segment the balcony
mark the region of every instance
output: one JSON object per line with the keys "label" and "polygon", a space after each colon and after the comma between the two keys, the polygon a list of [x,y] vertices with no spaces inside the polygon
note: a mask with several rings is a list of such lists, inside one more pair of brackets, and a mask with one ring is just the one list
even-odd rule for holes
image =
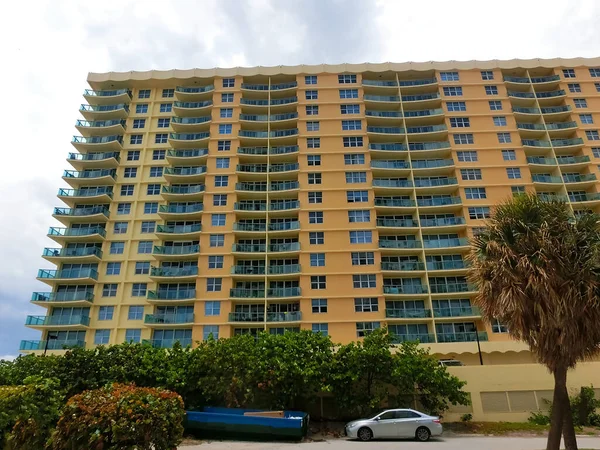
{"label": "balcony", "polygon": [[301,296],[301,289],[298,287],[292,287],[288,288],[274,288],[262,289],[230,288],[230,297],[244,299],[249,298],[254,299],[259,298],[264,299],[266,294],[267,298],[282,298],[297,297]]}
{"label": "balcony", "polygon": [[189,182],[191,183],[200,181],[204,180],[205,175],[207,170],[207,166],[182,166],[180,167],[165,167],[163,172],[163,176],[171,183],[185,183]]}
{"label": "balcony", "polygon": [[405,144],[399,143],[369,143],[369,149],[372,153],[385,152],[389,154],[388,152],[407,152],[408,148]]}
{"label": "balcony", "polygon": [[445,218],[421,219],[420,221],[421,227],[452,228],[465,226],[466,222],[465,217],[443,217]]}
{"label": "balcony", "polygon": [[109,136],[90,136],[86,137],[82,136],[73,136],[72,140],[72,144],[78,151],[83,152],[97,151],[100,152],[111,152],[120,151],[123,147],[123,135],[111,135]]}
{"label": "balcony", "polygon": [[181,201],[187,201],[200,200],[204,197],[205,188],[204,184],[176,184],[168,186],[162,186],[162,195],[166,200]]}
{"label": "balcony", "polygon": [[386,103],[398,103],[400,102],[400,98],[399,96],[381,95],[375,95],[365,94],[364,96],[364,100],[365,102]]}
{"label": "balcony", "polygon": [[568,187],[569,189],[577,187],[583,187],[586,185],[591,185],[596,184],[597,178],[596,174],[592,173],[587,174],[563,174],[564,183],[569,185]]}
{"label": "balcony", "polygon": [[59,189],[57,196],[70,206],[73,207],[77,204],[104,203],[110,203],[113,196],[112,186],[108,186],[106,187],[100,187],[77,189]]}
{"label": "balcony", "polygon": [[297,120],[298,116],[298,112],[294,112],[290,113],[286,113],[269,115],[245,114],[240,114],[239,119],[240,121],[253,123],[256,122],[260,123],[271,122],[280,122],[293,121]]}
{"label": "balcony", "polygon": [[586,155],[582,156],[558,156],[557,159],[558,164],[562,166],[569,166],[568,169],[582,168],[588,165],[590,161],[590,157]]}
{"label": "balcony", "polygon": [[437,118],[444,115],[444,110],[440,108],[434,108],[436,109],[416,110],[405,110],[403,113],[406,122],[409,123],[416,121],[422,122],[429,118]]}
{"label": "balcony", "polygon": [[193,86],[189,87],[181,86],[177,86],[175,89],[175,95],[177,99],[186,101],[194,101],[209,98],[211,98],[212,94],[214,90],[214,85],[210,84],[205,86]]}
{"label": "balcony", "polygon": [[99,136],[116,135],[121,136],[125,133],[126,125],[126,121],[122,119],[115,119],[113,120],[101,120],[97,121],[77,120],[75,126],[82,135],[87,137],[94,136]]}
{"label": "balcony", "polygon": [[131,90],[127,89],[105,90],[98,90],[86,89],[83,94],[84,97],[88,103],[95,105],[106,105],[112,103],[114,104],[119,102],[123,103],[128,102],[132,99],[132,94]]}
{"label": "balcony", "polygon": [[434,317],[439,318],[470,317],[479,317],[481,314],[479,308],[472,306],[468,307],[458,307],[438,308],[434,308],[433,313],[434,313]]}
{"label": "balcony", "polygon": [[[428,170],[435,169],[445,169],[454,167],[454,161],[451,159],[443,159],[439,160],[415,160],[411,162],[413,170],[428,169]],[[439,172],[438,170],[434,172]]]}
{"label": "balcony", "polygon": [[[268,230],[271,234],[273,232],[282,233],[291,232],[292,234],[296,234],[300,227],[299,221],[293,221],[289,222],[276,222],[268,224]],[[267,231],[267,223],[241,223],[237,222],[239,223],[234,223],[234,232],[242,232],[262,234]]]}
{"label": "balcony", "polygon": [[47,341],[43,340],[22,340],[20,344],[19,350],[23,352],[33,351],[52,350],[66,350],[72,348],[85,348],[85,341],[81,340],[51,340]]}
{"label": "balcony", "polygon": [[549,166],[547,165],[555,166],[557,162],[557,160],[553,158],[541,157],[527,157],[527,160],[526,158],[528,164],[537,165],[542,165]]}
{"label": "balcony", "polygon": [[562,106],[545,107],[540,110],[542,114],[547,115],[555,115],[566,116],[571,111],[571,107],[568,105],[560,105]]}
{"label": "balcony", "polygon": [[534,93],[532,92],[527,92],[511,91],[507,91],[508,96],[511,97],[518,99],[535,99],[536,97]]}
{"label": "balcony", "polygon": [[172,129],[176,132],[192,132],[197,131],[208,130],[212,120],[212,116],[190,117],[179,117],[173,116],[170,121]]}
{"label": "balcony", "polygon": [[200,247],[197,243],[192,245],[176,246],[154,246],[153,251],[153,256],[157,259],[196,259],[200,251]]}
{"label": "balcony", "polygon": [[239,176],[244,176],[244,178],[253,178],[262,179],[266,178],[266,172],[272,174],[270,178],[285,178],[295,174],[299,169],[299,163],[283,163],[281,164],[238,164],[236,167],[236,171],[240,173]]}
{"label": "balcony", "polygon": [[582,138],[575,138],[571,139],[551,139],[552,146],[556,149],[570,149],[583,146],[584,142]]}
{"label": "balcony", "polygon": [[393,250],[407,249],[412,250],[417,249],[421,249],[422,245],[421,241],[415,240],[393,240],[379,239],[379,249],[395,249]]}
{"label": "balcony", "polygon": [[187,117],[192,117],[197,116],[203,112],[209,112],[213,104],[212,100],[204,100],[206,101],[189,102],[175,101],[173,104],[173,111],[176,116]]}
{"label": "balcony", "polygon": [[[282,257],[285,252],[286,253],[292,254],[300,252],[300,242],[289,242],[291,243],[269,244],[269,253],[279,253]],[[266,244],[249,244],[235,243],[232,248],[233,253],[265,253],[266,249]]]}
{"label": "balcony", "polygon": [[255,141],[264,141],[265,144],[269,140],[273,140],[279,142],[287,140],[290,144],[298,137],[298,131],[297,127],[292,129],[276,130],[268,132],[266,131],[262,131],[240,130],[238,134],[240,140],[244,141],[245,139],[249,139]]}
{"label": "balcony", "polygon": [[296,89],[297,85],[296,81],[288,82],[276,84],[260,84],[242,83],[241,88],[242,90],[251,91],[283,91],[287,90]]}
{"label": "balcony", "polygon": [[408,103],[421,102],[431,102],[435,101],[437,102],[440,98],[440,94],[437,92],[427,94],[409,95],[402,95],[402,102]]}
{"label": "balcony", "polygon": [[442,248],[462,247],[470,245],[468,238],[450,238],[446,239],[440,239],[424,240],[424,249]]}
{"label": "balcony", "polygon": [[376,221],[376,226],[381,227],[404,228],[418,228],[418,221],[411,219],[392,219],[380,218],[378,217]]}
{"label": "balcony", "polygon": [[564,179],[560,178],[562,177],[539,174],[532,174],[532,180],[534,183],[553,184],[558,184],[556,183],[562,184]]}
{"label": "balcony", "polygon": [[448,192],[446,193],[454,192],[457,186],[458,186],[458,182],[456,178],[452,177],[428,178],[424,177],[424,178],[415,177],[414,182],[415,188],[418,189],[420,193],[433,192]]}
{"label": "balcony", "polygon": [[200,144],[204,141],[208,140],[210,136],[210,132],[201,132],[197,133],[169,133],[169,142],[173,148],[193,148]]}
{"label": "balcony", "polygon": [[115,184],[116,173],[116,169],[96,169],[94,170],[75,171],[73,170],[65,170],[62,177],[68,184],[77,188],[90,183],[100,186],[113,185]]}
{"label": "balcony", "polygon": [[183,348],[192,346],[192,338],[180,338],[178,339],[157,339],[143,340],[143,343],[151,346],[154,348],[163,348],[167,349],[169,348],[173,348],[177,342]]}
{"label": "balcony", "polygon": [[201,218],[204,207],[203,203],[197,203],[181,204],[175,203],[177,204],[160,205],[158,213],[160,217],[166,220],[172,219],[173,220]]}
{"label": "balcony", "polygon": [[405,179],[383,178],[374,178],[372,183],[374,187],[386,188],[404,190],[408,189],[412,191],[413,184],[411,180]]}
{"label": "balcony", "polygon": [[537,131],[541,132],[545,132],[546,128],[543,124],[529,123],[517,123],[517,128],[523,130]]}
{"label": "balcony", "polygon": [[126,118],[129,113],[129,105],[122,103],[121,104],[101,105],[96,105],[82,104],[80,107],[80,112],[85,119],[92,122],[101,120],[122,119]]}
{"label": "balcony", "polygon": [[120,154],[117,152],[102,152],[98,153],[89,153],[85,154],[73,153],[69,153],[67,160],[72,166],[79,170],[86,168],[89,169],[99,169],[114,168],[118,167],[120,160]]}
{"label": "balcony", "polygon": [[302,320],[302,313],[299,311],[292,311],[288,312],[267,312],[266,316],[267,322],[298,322]]}
{"label": "balcony", "polygon": [[75,292],[33,292],[31,299],[32,303],[42,306],[66,306],[70,307],[83,306],[89,306],[93,301],[94,296],[93,292],[81,291]]}
{"label": "balcony", "polygon": [[298,275],[301,271],[301,266],[298,264],[287,264],[283,265],[256,266],[238,265],[234,265],[231,269],[231,274],[234,275],[262,275],[260,276],[269,275]]}
{"label": "balcony", "polygon": [[98,205],[80,208],[69,208],[55,207],[53,213],[53,217],[66,225],[72,224],[73,222],[82,223],[93,223],[106,222],[110,215],[108,207]]}
{"label": "balcony", "polygon": [[148,291],[147,298],[149,302],[156,303],[174,304],[177,303],[188,303],[196,299],[196,289],[180,289],[176,290],[172,289],[159,289],[155,291]]}
{"label": "balcony", "polygon": [[94,269],[89,268],[85,269],[52,270],[42,269],[38,270],[37,279],[46,283],[46,284],[53,285],[60,283],[69,282],[69,284],[92,284],[98,279],[98,272]]}
{"label": "balcony", "polygon": [[600,193],[587,193],[583,194],[579,193],[575,194],[570,193],[568,197],[569,201],[573,203],[588,202],[593,202],[595,203],[600,202]]}
{"label": "balcony", "polygon": [[521,77],[507,76],[503,76],[503,81],[507,83],[513,83],[521,85],[522,84],[528,84],[531,82],[530,81],[529,77]]}
{"label": "balcony", "polygon": [[289,145],[287,146],[278,146],[267,148],[266,146],[238,147],[237,152],[241,163],[246,161],[250,162],[254,161],[263,162],[267,161],[267,155],[269,155],[270,161],[274,162],[293,161],[293,162],[297,161],[297,155],[299,151],[299,147],[296,145]]}
{"label": "balcony", "polygon": [[55,241],[61,244],[74,241],[79,242],[103,242],[106,235],[106,232],[104,228],[97,226],[92,227],[78,228],[50,227],[47,235]]}
{"label": "balcony", "polygon": [[425,198],[417,199],[417,205],[422,208],[422,212],[429,211],[448,209],[455,209],[462,206],[462,201],[460,197],[456,196],[448,196],[450,197],[429,198]]}
{"label": "balcony", "polygon": [[425,157],[436,157],[446,155],[450,151],[451,147],[449,141],[438,141],[434,142],[409,142],[409,151],[413,154]]}
{"label": "balcony", "polygon": [[444,343],[467,342],[486,341],[488,340],[488,336],[486,332],[458,332],[454,333],[437,333],[437,339],[438,343]]}
{"label": "balcony", "polygon": [[102,257],[102,250],[98,247],[85,247],[81,248],[45,248],[43,251],[42,257],[47,260],[57,264],[63,261],[71,263],[98,262]]}
{"label": "balcony", "polygon": [[399,344],[405,342],[433,343],[435,343],[435,336],[432,334],[394,334],[392,338],[392,344]]}
{"label": "balcony", "polygon": [[555,135],[561,132],[570,132],[577,128],[577,123],[573,121],[569,121],[565,122],[546,123],[546,128],[550,134]]}
{"label": "balcony", "polygon": [[405,133],[405,129],[400,127],[384,127],[368,126],[367,129],[367,133],[376,134],[380,134],[391,135],[389,134],[398,135],[404,135]]}
{"label": "balcony", "polygon": [[408,272],[423,271],[425,270],[425,266],[422,262],[410,261],[404,261],[400,262],[381,262],[381,271],[395,271]]}
{"label": "balcony", "polygon": [[536,77],[531,77],[531,82],[535,84],[551,83],[555,83],[560,81],[560,76],[558,75],[552,75],[548,76]]}
{"label": "balcony", "polygon": [[88,327],[90,323],[90,317],[81,315],[73,316],[33,316],[29,315],[26,319],[26,326],[31,328],[44,329],[60,327],[80,329],[84,329]]}
{"label": "balcony", "polygon": [[414,319],[431,318],[431,310],[427,309],[403,309],[385,308],[385,314],[386,318],[399,319]]}
{"label": "balcony", "polygon": [[[234,204],[234,210],[240,212],[255,213],[253,212],[263,213],[267,211],[267,203],[259,201],[248,201],[246,202],[239,202]],[[283,212],[287,212],[291,210],[299,209],[299,201],[295,200],[283,200],[281,201],[271,202],[268,209],[271,213]]]}
{"label": "balcony", "polygon": [[426,264],[428,271],[446,271],[463,270],[467,268],[468,266],[467,262],[463,260],[458,260],[454,261],[428,261]]}
{"label": "balcony", "polygon": [[265,322],[265,316],[264,312],[233,312],[228,314],[228,322],[247,322],[252,323],[261,322]]}
{"label": "balcony", "polygon": [[168,150],[166,157],[167,161],[172,165],[176,166],[180,164],[185,164],[196,165],[205,160],[208,155],[208,148],[198,148],[196,149]]}
{"label": "balcony", "polygon": [[162,239],[174,239],[179,238],[194,237],[198,235],[201,231],[201,225],[199,222],[198,224],[184,225],[157,225],[156,232],[157,236]]}
{"label": "balcony", "polygon": [[533,116],[533,115],[537,116],[541,114],[541,110],[539,108],[523,107],[513,107],[512,110],[515,115]]}
{"label": "balcony", "polygon": [[426,286],[418,285],[393,286],[389,286],[383,285],[383,291],[384,295],[426,295],[428,291]]}
{"label": "balcony", "polygon": [[545,140],[529,139],[523,139],[521,144],[525,147],[537,147],[550,148],[551,146],[550,141]]}
{"label": "balcony", "polygon": [[144,320],[144,324],[151,328],[161,328],[165,327],[172,328],[176,327],[178,325],[186,325],[188,326],[194,323],[194,313],[166,313],[164,314],[146,314]]}
{"label": "balcony", "polygon": [[469,292],[477,292],[476,286],[472,284],[464,282],[465,283],[457,283],[449,284],[451,283],[441,284],[434,284],[430,283],[431,294],[448,294],[459,293],[461,294]]}
{"label": "balcony", "polygon": [[[293,191],[299,189],[299,183],[296,181],[284,181],[280,182],[274,182],[270,183],[269,190],[271,197],[284,197],[290,193],[289,191]],[[251,182],[243,182],[235,184],[236,191],[240,191],[239,195],[244,192],[247,195],[254,195],[262,198],[267,191],[267,184],[263,182],[259,182],[255,183]]]}
{"label": "balcony", "polygon": [[265,99],[259,99],[241,98],[240,102],[243,111],[246,110],[253,110],[257,109],[262,111],[267,109],[270,105],[270,110],[283,110],[295,108],[295,107],[299,99],[295,96],[290,97],[273,99],[269,100]]}
{"label": "balcony", "polygon": [[411,209],[415,208],[416,204],[415,200],[409,199],[396,199],[392,197],[375,197],[375,207],[382,207],[392,209],[397,209],[401,210],[406,209]]}
{"label": "balcony", "polygon": [[566,96],[566,92],[564,90],[560,89],[561,90],[550,91],[540,92],[536,92],[535,95],[538,100],[538,101],[542,101],[546,99],[550,99],[560,97],[564,97]]}
{"label": "balcony", "polygon": [[168,279],[176,278],[172,281],[195,281],[197,277],[198,273],[198,266],[185,266],[183,267],[151,267],[150,278],[154,279],[157,281],[169,281]]}

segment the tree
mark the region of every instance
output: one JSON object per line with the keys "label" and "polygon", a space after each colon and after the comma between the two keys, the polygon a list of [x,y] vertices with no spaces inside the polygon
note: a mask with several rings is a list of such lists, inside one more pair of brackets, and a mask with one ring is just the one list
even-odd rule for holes
{"label": "tree", "polygon": [[534,195],[522,195],[497,206],[485,229],[472,242],[470,280],[476,284],[479,291],[475,301],[488,321],[499,320],[506,325],[511,336],[527,343],[539,362],[545,365],[554,376],[555,384],[551,425],[546,450],[559,449],[561,432],[564,436],[567,450],[573,450],[577,448],[566,382],[568,369],[575,367],[576,363],[598,354],[600,341],[600,303],[599,299],[600,277],[600,216],[593,214],[582,214],[575,219],[567,205],[557,201],[543,201]]}

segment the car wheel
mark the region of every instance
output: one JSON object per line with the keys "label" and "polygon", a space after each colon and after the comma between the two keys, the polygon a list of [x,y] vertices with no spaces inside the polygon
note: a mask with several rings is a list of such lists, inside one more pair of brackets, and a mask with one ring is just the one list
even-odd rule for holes
{"label": "car wheel", "polygon": [[416,430],[415,437],[418,441],[425,442],[429,440],[431,435],[431,434],[428,428],[424,427],[420,427]]}
{"label": "car wheel", "polygon": [[373,434],[370,428],[366,427],[364,427],[359,429],[357,435],[360,441],[369,441],[373,438]]}

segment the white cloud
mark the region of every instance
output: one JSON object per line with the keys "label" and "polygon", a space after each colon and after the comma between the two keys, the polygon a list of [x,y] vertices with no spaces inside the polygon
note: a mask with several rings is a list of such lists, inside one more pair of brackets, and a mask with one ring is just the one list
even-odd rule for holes
{"label": "white cloud", "polygon": [[0,355],[0,360],[12,361],[17,358],[17,355]]}

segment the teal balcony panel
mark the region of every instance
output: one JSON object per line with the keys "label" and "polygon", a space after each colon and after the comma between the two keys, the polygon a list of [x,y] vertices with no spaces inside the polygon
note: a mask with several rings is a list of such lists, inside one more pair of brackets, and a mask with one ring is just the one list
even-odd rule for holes
{"label": "teal balcony panel", "polygon": [[38,272],[37,278],[44,279],[72,279],[89,278],[97,280],[98,276],[97,270],[89,268],[81,268],[79,269],[51,270],[47,269],[39,269]]}
{"label": "teal balcony panel", "polygon": [[81,340],[51,340],[47,341],[43,340],[22,340],[20,344],[19,351],[27,351],[46,350],[44,349],[53,350],[63,350],[73,348],[85,348],[85,341]]}
{"label": "teal balcony panel", "polygon": [[402,309],[386,308],[385,312],[386,318],[404,318],[408,319],[423,318],[431,318],[431,310],[427,309]]}
{"label": "teal balcony panel", "polygon": [[154,246],[153,254],[166,255],[186,255],[198,253],[201,247],[197,244],[196,245],[176,246]]}
{"label": "teal balcony panel", "polygon": [[79,315],[67,316],[33,316],[29,315],[26,319],[26,326],[63,326],[76,325],[89,326],[90,320],[88,316]]}
{"label": "teal balcony panel", "polygon": [[479,308],[472,306],[470,307],[460,307],[438,308],[434,308],[434,317],[459,317],[480,316],[481,314]]}
{"label": "teal balcony panel", "polygon": [[78,291],[76,292],[32,292],[31,302],[66,302],[85,301],[92,302],[95,295],[91,292],[85,291]]}
{"label": "teal balcony panel", "polygon": [[178,234],[195,233],[201,231],[201,224],[193,224],[189,225],[157,225],[156,233],[167,233]]}
{"label": "teal balcony panel", "polygon": [[150,276],[155,277],[176,277],[193,276],[198,275],[198,266],[186,266],[184,267],[151,267]]}
{"label": "teal balcony panel", "polygon": [[47,257],[74,257],[95,256],[101,259],[102,255],[102,250],[97,247],[85,247],[81,248],[44,248],[42,256]]}
{"label": "teal balcony panel", "polygon": [[144,324],[162,324],[166,325],[173,324],[183,324],[194,323],[194,313],[166,313],[164,314],[145,314]]}
{"label": "teal balcony panel", "polygon": [[486,332],[457,332],[455,333],[437,333],[437,339],[439,343],[469,342],[482,341],[488,341],[488,336]]}
{"label": "teal balcony panel", "polygon": [[47,235],[53,236],[76,237],[89,236],[97,234],[103,237],[107,236],[106,235],[106,230],[101,227],[72,228],[50,227]]}
{"label": "teal balcony panel", "polygon": [[468,238],[451,238],[447,239],[424,240],[424,248],[443,248],[464,246],[468,246],[469,244]]}

